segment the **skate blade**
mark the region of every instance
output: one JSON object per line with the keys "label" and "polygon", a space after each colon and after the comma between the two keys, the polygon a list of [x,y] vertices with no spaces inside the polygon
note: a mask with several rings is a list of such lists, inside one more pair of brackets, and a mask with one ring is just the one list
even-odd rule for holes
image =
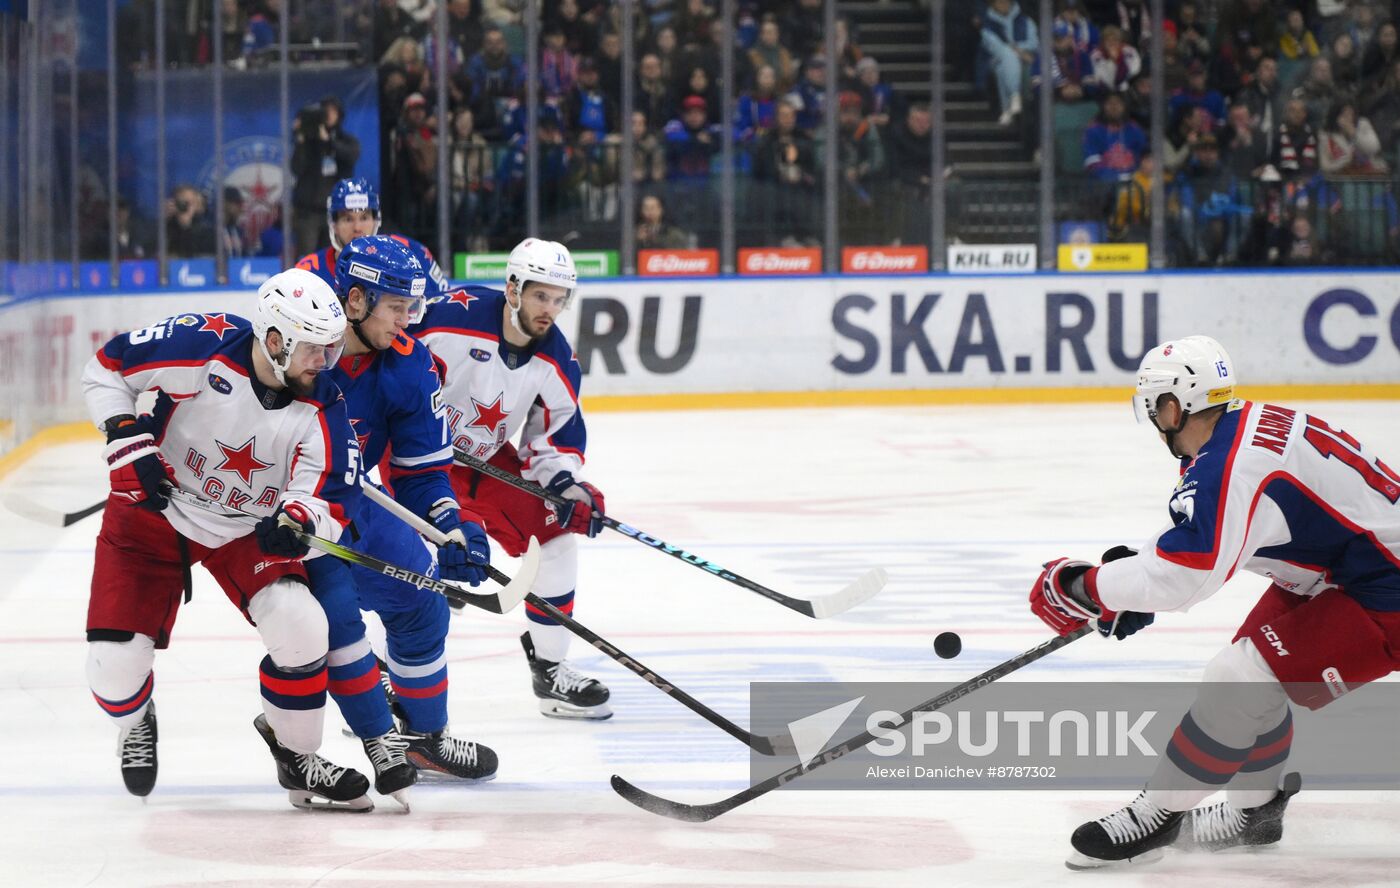
{"label": "skate blade", "polygon": [[540,712],[547,717],[563,719],[594,720],[605,720],[612,717],[613,712],[606,703],[591,707],[576,706],[562,701],[550,699],[539,699],[539,706]]}
{"label": "skate blade", "polygon": [[409,793],[408,789],[404,789],[393,792],[389,795],[402,807],[404,814],[411,813],[411,807]]}
{"label": "skate blade", "polygon": [[1089,857],[1074,850],[1065,861],[1066,868],[1076,871],[1095,870],[1109,868],[1117,868],[1158,862],[1164,855],[1164,850],[1157,847],[1136,856],[1119,860],[1105,860]]}
{"label": "skate blade", "polygon": [[374,806],[372,800],[367,796],[362,796],[356,799],[345,801],[330,800],[306,791],[298,790],[289,790],[288,795],[290,803],[298,809],[310,811],[329,811],[353,813],[367,813],[373,810]]}
{"label": "skate blade", "polygon": [[410,755],[409,759],[417,769],[418,783],[429,784],[468,784],[488,782],[495,779],[497,772],[478,777],[464,777],[423,764]]}

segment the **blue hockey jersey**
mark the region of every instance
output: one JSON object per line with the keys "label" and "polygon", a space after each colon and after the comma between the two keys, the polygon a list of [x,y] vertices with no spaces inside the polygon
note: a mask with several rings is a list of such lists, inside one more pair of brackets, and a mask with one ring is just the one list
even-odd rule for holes
{"label": "blue hockey jersey", "polygon": [[1101,565],[1095,577],[1101,601],[1114,610],[1151,611],[1185,610],[1216,592],[1238,569],[1264,575],[1291,592],[1310,597],[1337,587],[1368,609],[1400,612],[1400,475],[1349,434],[1322,419],[1280,406],[1235,400],[1219,420],[1208,443],[1183,472],[1170,503],[1171,525],[1158,533],[1138,555]]}
{"label": "blue hockey jersey", "polygon": [[[421,243],[413,239],[397,235],[389,236],[402,243],[410,249],[426,271],[428,279],[425,295],[431,297],[447,291],[450,286],[448,280],[429,249]],[[338,251],[333,247],[328,247],[305,255],[296,263],[296,267],[314,273],[335,290],[337,286],[335,274]]]}
{"label": "blue hockey jersey", "polygon": [[565,336],[555,325],[541,342],[522,350],[508,345],[503,333],[505,298],[503,291],[472,285],[430,301],[424,320],[408,331],[424,342],[438,361],[444,380],[444,392],[454,445],[483,460],[520,433],[518,448],[526,478],[545,485],[561,470],[580,476],[586,445],[586,431],[578,400],[582,370]]}
{"label": "blue hockey jersey", "polygon": [[443,499],[455,500],[447,473],[453,459],[442,391],[432,357],[424,344],[402,334],[382,352],[343,357],[329,375],[344,393],[349,417],[367,467],[377,466],[389,453],[388,482],[393,486],[395,497],[418,515],[426,516],[434,504]]}
{"label": "blue hockey jersey", "polygon": [[[309,398],[267,388],[256,377],[252,356],[255,340],[250,322],[227,313],[185,314],[112,338],[86,365],[82,382],[89,413],[99,428],[114,415],[137,414],[136,399],[142,392],[159,392],[155,434],[161,454],[174,469],[179,487],[255,516],[272,515],[283,502],[297,501],[311,510],[318,535],[337,540],[361,501],[359,452],[340,391],[325,372],[320,374]],[[163,513],[178,532],[212,549],[251,532],[250,525],[173,501]]]}

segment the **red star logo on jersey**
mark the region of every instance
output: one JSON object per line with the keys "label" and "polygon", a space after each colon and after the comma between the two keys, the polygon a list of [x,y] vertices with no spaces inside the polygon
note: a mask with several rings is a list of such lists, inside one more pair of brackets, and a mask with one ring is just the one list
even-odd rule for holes
{"label": "red star logo on jersey", "polygon": [[355,434],[359,449],[363,452],[365,450],[370,437],[370,433],[360,434],[360,425],[364,420],[356,418],[349,421]]}
{"label": "red star logo on jersey", "polygon": [[448,297],[448,301],[459,304],[465,308],[469,307],[471,303],[479,297],[469,293],[464,289],[460,289],[455,291]]}
{"label": "red star logo on jersey", "polygon": [[472,419],[468,421],[468,426],[477,426],[494,433],[495,429],[507,418],[508,412],[501,408],[501,398],[499,394],[490,405],[484,404],[473,398],[471,400],[475,415]]}
{"label": "red star logo on jersey", "polygon": [[229,471],[238,475],[245,485],[251,487],[253,473],[270,468],[274,465],[261,461],[255,456],[255,437],[251,437],[238,447],[231,447],[216,439],[215,443],[222,453],[224,461],[215,467],[216,471]]}
{"label": "red star logo on jersey", "polygon": [[202,315],[204,323],[197,332],[213,332],[222,341],[225,332],[236,328],[234,324],[227,321],[226,314],[222,313],[216,314],[208,314]]}

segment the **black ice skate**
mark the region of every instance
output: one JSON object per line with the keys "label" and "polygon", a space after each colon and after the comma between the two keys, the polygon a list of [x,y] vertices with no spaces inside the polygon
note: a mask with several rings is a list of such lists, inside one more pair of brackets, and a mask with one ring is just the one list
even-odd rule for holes
{"label": "black ice skate", "polygon": [[147,703],[145,714],[135,725],[120,732],[118,744],[118,753],[123,781],[130,794],[143,798],[152,792],[157,778],[157,725],[154,702]]}
{"label": "black ice skate", "polygon": [[1289,801],[1301,789],[1301,777],[1296,771],[1285,775],[1282,787],[1271,800],[1262,805],[1250,808],[1237,808],[1227,801],[1189,811],[1175,847],[1187,851],[1219,851],[1235,847],[1271,845],[1281,840],[1283,832],[1283,817]]}
{"label": "black ice skate", "polygon": [[1071,840],[1075,852],[1066,860],[1066,866],[1073,870],[1093,869],[1108,866],[1153,862],[1163,857],[1163,848],[1176,841],[1186,812],[1168,811],[1149,801],[1144,791],[1129,805],[1103,818],[1083,824],[1074,831]]}
{"label": "black ice skate", "polygon": [[359,813],[371,811],[374,803],[367,796],[371,784],[363,775],[352,769],[338,767],[315,753],[296,753],[280,743],[264,715],[260,714],[254,721],[254,726],[267,744],[276,762],[279,784],[288,790],[289,799],[295,807],[311,810],[343,810]]}
{"label": "black ice skate", "polygon": [[385,734],[374,738],[362,739],[362,744],[375,772],[374,786],[377,793],[391,796],[403,806],[406,811],[410,809],[408,789],[417,781],[417,771],[406,757],[408,742],[396,731],[392,730]]}
{"label": "black ice skate", "polygon": [[610,718],[613,713],[607,703],[611,692],[598,680],[578,674],[565,662],[553,662],[537,658],[528,630],[521,639],[532,673],[533,689],[539,703],[541,713],[549,717],[600,720]]}
{"label": "black ice skate", "polygon": [[407,742],[407,759],[418,771],[420,777],[434,779],[441,778],[462,781],[486,781],[495,777],[498,766],[498,758],[495,752],[485,745],[452,737],[444,730],[432,733],[418,733],[405,728],[402,735]]}

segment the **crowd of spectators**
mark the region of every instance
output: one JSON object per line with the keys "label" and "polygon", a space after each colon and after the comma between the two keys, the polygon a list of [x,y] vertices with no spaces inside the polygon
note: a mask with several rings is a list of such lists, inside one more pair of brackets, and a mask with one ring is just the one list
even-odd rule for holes
{"label": "crowd of spectators", "polygon": [[[1036,21],[1014,0],[989,0],[979,20],[986,70],[1000,99],[1002,124],[1010,125],[1023,108],[1019,93],[1038,84],[1043,71],[1052,80],[1058,120],[1083,119],[1072,110],[1094,102],[1098,111],[1082,131],[1082,166],[1086,179],[1108,189],[1107,222],[1112,235],[1140,240],[1148,222],[1150,178],[1139,175],[1144,163],[1162,168],[1177,261],[1186,264],[1263,263],[1310,264],[1327,261],[1340,242],[1359,233],[1347,230],[1344,219],[1360,219],[1394,251],[1400,247],[1400,221],[1391,176],[1400,158],[1400,55],[1392,3],[1359,0],[1167,0],[1160,59],[1153,58],[1149,0],[1057,0],[1050,60],[1040,65]],[[1168,91],[1165,144],[1161,158],[1151,158],[1151,74],[1159,64]]]}
{"label": "crowd of spectators", "polygon": [[[829,153],[839,165],[843,221],[852,235],[888,240],[889,213],[876,211],[877,195],[903,181],[928,189],[928,153],[906,135],[921,128],[927,141],[927,106],[908,107],[881,77],[879,61],[861,50],[856,32],[844,17],[837,18],[838,143],[830,153],[824,144],[827,66],[821,0],[738,0],[731,47],[724,47],[716,0],[646,0],[635,5],[633,107],[622,107],[621,6],[601,0],[542,0],[538,54],[541,211],[545,223],[587,240],[591,230],[615,243],[620,213],[631,212],[648,227],[643,244],[711,245],[717,234],[718,178],[725,127],[732,129],[741,186],[758,195],[746,203],[768,215],[765,226],[789,244],[819,240],[821,170]],[[413,14],[424,4],[410,0],[378,0],[372,34],[379,75],[386,214],[396,227],[428,241],[436,238],[436,143],[443,133],[450,139],[452,248],[500,248],[518,237],[522,224],[527,156],[525,34],[519,0],[445,0],[450,22],[446,80],[448,121],[437,121],[436,48],[431,18]],[[632,129],[637,206],[620,206],[622,127]],[[733,113],[728,113],[722,71],[726,49],[733,54]]]}

